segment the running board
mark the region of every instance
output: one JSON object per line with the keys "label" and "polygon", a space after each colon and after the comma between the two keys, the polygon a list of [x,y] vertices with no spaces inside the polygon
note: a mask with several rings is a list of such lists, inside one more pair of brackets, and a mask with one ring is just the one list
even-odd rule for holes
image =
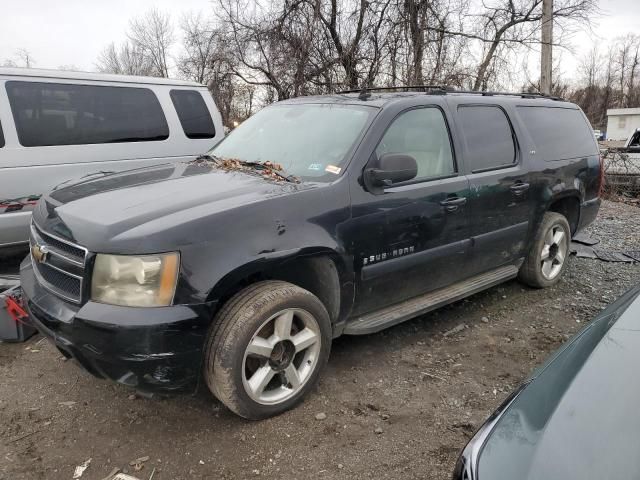
{"label": "running board", "polygon": [[518,268],[512,265],[508,265],[454,284],[448,287],[433,291],[411,299],[353,319],[348,322],[343,333],[350,335],[363,335],[377,332],[466,297],[483,290],[501,283],[517,276]]}

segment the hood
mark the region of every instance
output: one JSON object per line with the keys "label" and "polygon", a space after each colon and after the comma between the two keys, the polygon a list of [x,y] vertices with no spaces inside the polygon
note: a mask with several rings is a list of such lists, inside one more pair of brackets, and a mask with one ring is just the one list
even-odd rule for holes
{"label": "hood", "polygon": [[635,287],[599,315],[595,320],[537,371],[500,417],[482,448],[477,466],[477,478],[494,480],[509,479],[531,480],[556,478],[569,479],[640,478],[640,458],[637,454],[637,443],[640,430],[640,416],[637,411],[640,400],[640,383],[636,377],[640,361],[640,288]]}
{"label": "hood", "polygon": [[125,233],[134,230],[146,235],[154,231],[159,231],[168,224],[175,226],[192,218],[205,217],[304,189],[311,188],[313,184],[300,184],[268,180],[257,174],[221,170],[207,164],[179,163],[133,170],[80,181],[55,190],[45,197],[36,213],[36,221],[44,227],[90,248],[94,239],[112,240]]}

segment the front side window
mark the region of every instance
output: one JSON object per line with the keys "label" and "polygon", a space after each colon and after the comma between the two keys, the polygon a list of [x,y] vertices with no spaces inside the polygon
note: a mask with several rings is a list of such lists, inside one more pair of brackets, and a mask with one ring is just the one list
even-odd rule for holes
{"label": "front side window", "polygon": [[60,145],[72,145],[163,140],[169,137],[169,130],[161,105],[153,92],[145,88],[139,88],[13,81],[8,81],[6,87],[20,143],[26,147]]}
{"label": "front side window", "polygon": [[310,181],[332,181],[342,172],[360,136],[377,111],[377,108],[360,106],[328,104],[281,104],[265,108],[244,122],[211,150],[211,154],[221,158],[236,159],[241,161],[262,163],[267,161],[280,164],[286,174]]}
{"label": "front side window", "polygon": [[181,125],[186,136],[191,139],[200,139],[213,138],[215,135],[215,128],[209,111],[200,92],[192,90],[171,90],[170,96],[179,118]]}
{"label": "front side window", "polygon": [[496,106],[486,106],[474,105],[472,106],[459,106],[458,111],[458,116],[460,120],[462,132],[466,145],[466,154],[465,159],[466,167],[473,172],[512,165],[515,161],[516,150],[513,131],[505,113],[502,109]]}
{"label": "front side window", "polygon": [[409,155],[415,159],[418,166],[418,172],[414,181],[447,176],[455,173],[455,168],[448,130],[441,110],[433,107],[414,109],[403,113],[395,119],[384,135],[376,150],[376,154],[378,158],[387,153],[396,153]]}

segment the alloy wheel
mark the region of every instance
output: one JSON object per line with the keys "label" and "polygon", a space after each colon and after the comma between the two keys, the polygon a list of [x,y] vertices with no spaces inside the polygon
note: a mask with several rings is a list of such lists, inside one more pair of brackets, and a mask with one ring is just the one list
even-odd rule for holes
{"label": "alloy wheel", "polygon": [[317,365],[321,347],[321,335],[318,322],[308,311],[293,308],[278,312],[261,325],[245,349],[242,372],[243,385],[249,397],[260,404],[271,405],[280,403],[290,398],[300,391],[312,375]]}
{"label": "alloy wheel", "polygon": [[548,280],[552,280],[558,276],[562,269],[568,252],[568,238],[564,229],[561,225],[553,225],[547,232],[544,239],[544,242],[540,257],[542,275]]}

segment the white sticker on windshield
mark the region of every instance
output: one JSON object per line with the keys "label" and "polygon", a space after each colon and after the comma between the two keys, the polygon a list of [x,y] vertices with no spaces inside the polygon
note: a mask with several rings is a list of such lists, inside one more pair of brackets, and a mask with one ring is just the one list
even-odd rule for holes
{"label": "white sticker on windshield", "polygon": [[331,173],[338,175],[341,171],[341,168],[333,165],[327,165],[329,166],[325,167],[325,171]]}
{"label": "white sticker on windshield", "polygon": [[321,170],[322,166],[322,164],[315,163],[309,165],[308,170],[319,171]]}

